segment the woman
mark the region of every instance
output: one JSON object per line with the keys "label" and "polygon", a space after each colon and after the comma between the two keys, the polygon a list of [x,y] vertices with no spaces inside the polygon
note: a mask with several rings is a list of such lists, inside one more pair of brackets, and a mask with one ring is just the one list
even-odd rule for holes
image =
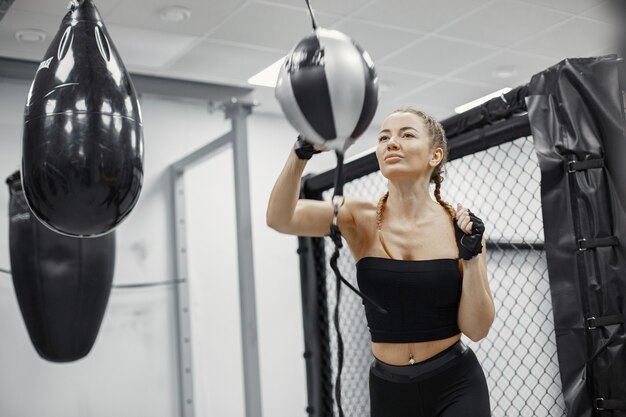
{"label": "woman", "polygon": [[[440,198],[441,172],[447,158],[447,141],[441,124],[425,113],[409,108],[396,110],[384,120],[378,139],[376,154],[382,175],[388,179],[388,192],[376,203],[347,196],[338,214],[337,224],[356,261],[358,283],[361,290],[389,312],[385,315],[368,303],[364,304],[372,341],[373,360],[369,376],[371,417],[405,417],[431,416],[454,417],[485,417],[491,415],[488,390],[483,370],[473,351],[460,340],[461,332],[476,342],[487,335],[495,316],[493,297],[488,283],[482,221],[458,203],[456,210]],[[302,236],[326,236],[334,215],[331,202],[299,199],[300,178],[308,158],[322,148],[303,145],[300,140],[292,152],[271,193],[267,211],[267,224],[279,232]],[[430,181],[436,184],[434,202],[429,193]],[[463,239],[473,239],[477,242],[474,248],[463,243]]]}

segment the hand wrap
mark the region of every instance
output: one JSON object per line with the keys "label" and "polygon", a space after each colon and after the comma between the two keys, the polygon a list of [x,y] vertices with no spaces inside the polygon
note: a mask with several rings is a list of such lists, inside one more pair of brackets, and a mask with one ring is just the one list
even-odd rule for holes
{"label": "hand wrap", "polygon": [[302,160],[309,160],[313,155],[321,152],[322,151],[314,149],[314,145],[307,141],[300,135],[299,135],[294,145],[294,150],[298,158]]}
{"label": "hand wrap", "polygon": [[484,225],[481,219],[475,216],[472,212],[468,210],[469,215],[472,223],[472,233],[468,235],[463,232],[459,227],[456,220],[454,222],[455,232],[457,243],[459,250],[459,257],[467,261],[482,252],[482,236],[485,229]]}

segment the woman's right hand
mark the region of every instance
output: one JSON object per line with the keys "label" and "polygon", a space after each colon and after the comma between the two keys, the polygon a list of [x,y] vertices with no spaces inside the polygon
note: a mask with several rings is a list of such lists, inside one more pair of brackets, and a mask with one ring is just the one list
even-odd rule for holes
{"label": "woman's right hand", "polygon": [[320,145],[312,143],[308,141],[301,135],[299,135],[294,145],[294,150],[298,158],[302,160],[308,160],[315,154],[328,150],[328,149]]}

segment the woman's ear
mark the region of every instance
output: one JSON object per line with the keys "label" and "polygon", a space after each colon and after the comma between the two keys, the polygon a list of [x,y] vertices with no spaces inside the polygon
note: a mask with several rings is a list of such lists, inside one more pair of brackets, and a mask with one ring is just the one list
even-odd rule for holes
{"label": "woman's ear", "polygon": [[433,154],[431,158],[431,165],[435,167],[442,161],[443,157],[443,150],[440,146],[433,151]]}

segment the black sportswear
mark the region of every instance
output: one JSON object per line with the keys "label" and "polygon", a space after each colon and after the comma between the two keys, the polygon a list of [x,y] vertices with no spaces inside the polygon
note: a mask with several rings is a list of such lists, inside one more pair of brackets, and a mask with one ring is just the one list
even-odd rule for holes
{"label": "black sportswear", "polygon": [[389,314],[383,314],[370,303],[363,303],[372,341],[377,342],[406,343],[443,339],[460,333],[457,321],[457,316],[462,287],[462,280],[458,259],[446,258],[423,260],[400,260],[377,257],[363,257],[356,264],[358,287],[375,302],[387,310]]}
{"label": "black sportswear", "polygon": [[375,358],[369,368],[370,417],[491,417],[490,398],[486,376],[473,350],[459,340],[449,348],[432,357],[414,365],[397,366],[384,363]]}

